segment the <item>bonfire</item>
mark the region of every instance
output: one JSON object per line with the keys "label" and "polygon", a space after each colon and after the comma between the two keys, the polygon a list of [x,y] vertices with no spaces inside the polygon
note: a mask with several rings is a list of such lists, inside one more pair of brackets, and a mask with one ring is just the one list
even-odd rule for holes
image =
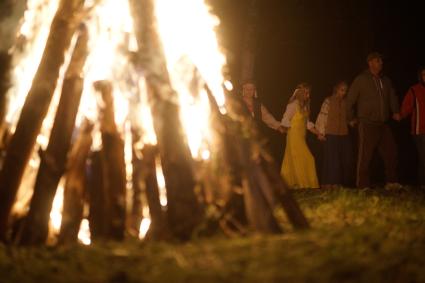
{"label": "bonfire", "polygon": [[281,233],[282,229],[275,216],[277,208],[282,207],[295,228],[308,228],[308,223],[281,178],[272,158],[263,148],[263,141],[226,74],[226,58],[219,46],[215,30],[219,22],[202,0],[122,0],[63,0],[57,1],[29,0],[22,20],[16,25],[18,32],[14,45],[9,49],[11,86],[7,91],[8,102],[1,129],[3,154],[0,175],[0,237],[4,242],[26,245],[81,242],[85,245],[98,240],[121,240],[130,235],[144,239],[170,239],[189,240],[195,234],[216,228],[231,236],[253,233]]}

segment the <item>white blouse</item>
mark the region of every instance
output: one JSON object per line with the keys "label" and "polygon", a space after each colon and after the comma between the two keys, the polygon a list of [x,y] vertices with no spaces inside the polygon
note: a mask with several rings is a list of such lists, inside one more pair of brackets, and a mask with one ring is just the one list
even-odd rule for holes
{"label": "white blouse", "polygon": [[[287,128],[290,128],[291,126],[291,121],[293,117],[296,113],[298,105],[298,101],[295,100],[295,101],[290,102],[287,106],[282,119],[281,121],[281,125]],[[307,118],[306,125],[307,129],[311,130],[312,129],[314,128],[314,123],[313,123],[308,119]]]}

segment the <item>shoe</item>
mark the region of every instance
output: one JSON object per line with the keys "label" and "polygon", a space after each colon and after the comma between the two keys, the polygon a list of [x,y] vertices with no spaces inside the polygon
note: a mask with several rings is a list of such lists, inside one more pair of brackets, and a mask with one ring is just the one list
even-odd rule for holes
{"label": "shoe", "polygon": [[386,190],[399,190],[403,188],[404,187],[400,184],[396,182],[390,182],[386,184],[385,187]]}

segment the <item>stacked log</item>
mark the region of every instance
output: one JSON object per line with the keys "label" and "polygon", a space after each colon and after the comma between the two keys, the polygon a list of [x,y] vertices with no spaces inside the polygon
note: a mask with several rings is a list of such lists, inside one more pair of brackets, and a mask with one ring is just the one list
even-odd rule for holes
{"label": "stacked log", "polygon": [[133,16],[136,36],[139,47],[138,54],[140,62],[145,72],[149,95],[149,101],[151,108],[161,161],[167,192],[167,200],[168,204],[167,217],[169,228],[173,236],[181,240],[188,240],[196,227],[201,221],[203,213],[194,193],[195,184],[192,169],[192,158],[184,136],[179,114],[179,108],[177,104],[177,93],[172,89],[160,40],[156,28],[156,21],[154,15],[154,0],[144,0],[140,1],[132,0],[130,4]]}
{"label": "stacked log", "polygon": [[84,0],[61,0],[57,11],[54,17],[43,55],[25,102],[14,134],[11,139],[7,149],[6,154],[2,168],[0,172],[0,240],[6,240],[8,228],[8,221],[12,206],[26,166],[28,162],[43,121],[46,115],[58,80],[60,67],[64,62],[65,53],[69,46],[73,35],[79,23],[78,11],[83,7]]}
{"label": "stacked log", "polygon": [[52,128],[47,148],[41,155],[41,160],[36,179],[33,195],[21,238],[20,243],[25,245],[36,244],[41,244],[45,242],[48,234],[48,227],[49,217],[54,197],[56,193],[59,182],[65,171],[67,156],[70,147],[72,135],[83,89],[83,84],[82,71],[88,51],[87,48],[88,35],[85,27],[81,26],[80,33],[76,43],[70,63],[66,72],[62,88],[62,91],[55,118]]}

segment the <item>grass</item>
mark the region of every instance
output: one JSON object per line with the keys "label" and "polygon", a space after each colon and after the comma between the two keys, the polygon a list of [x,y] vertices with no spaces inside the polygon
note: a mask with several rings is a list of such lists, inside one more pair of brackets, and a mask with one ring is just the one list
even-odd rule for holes
{"label": "grass", "polygon": [[425,192],[412,189],[404,189],[395,191],[375,190],[362,191],[348,189],[296,191],[294,194],[312,225],[312,229],[302,232],[292,231],[281,213],[286,233],[278,236],[252,236],[247,238],[229,239],[222,237],[195,240],[186,244],[150,243],[146,244],[130,239],[124,243],[103,243],[88,247],[80,246],[53,248],[21,248],[0,246],[0,283],[24,282],[121,282],[256,282],[425,282]]}

